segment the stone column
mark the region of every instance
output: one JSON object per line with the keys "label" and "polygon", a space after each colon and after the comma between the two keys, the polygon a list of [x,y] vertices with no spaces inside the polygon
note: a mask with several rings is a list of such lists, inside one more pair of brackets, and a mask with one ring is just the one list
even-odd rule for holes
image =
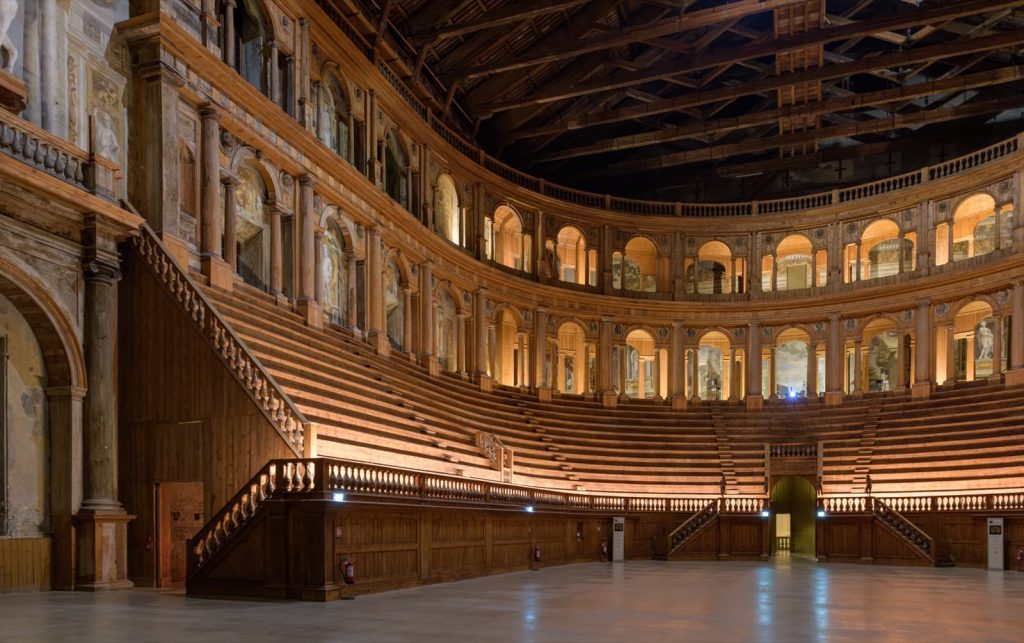
{"label": "stone column", "polygon": [[488,365],[488,352],[487,291],[483,287],[477,290],[474,305],[475,351],[475,371],[482,390],[491,390],[491,379],[488,375],[487,369]]}
{"label": "stone column", "polygon": [[74,517],[82,502],[83,481],[82,477],[83,401],[87,390],[79,386],[50,387],[46,391],[50,449],[49,475],[50,485],[50,511],[52,588],[59,590],[74,590],[76,581],[75,572],[75,538]]}
{"label": "stone column", "polygon": [[955,326],[952,320],[945,326],[946,330],[946,378],[943,384],[948,386],[955,384],[956,380],[955,339]]}
{"label": "stone column", "polygon": [[747,382],[746,405],[748,409],[760,409],[763,405],[763,401],[761,381],[761,343],[760,338],[761,330],[758,321],[752,321],[748,325],[747,364]]}
{"label": "stone column", "polygon": [[1013,386],[1024,384],[1024,282],[1019,281],[1013,284],[1011,295],[1011,316],[1009,356],[1009,363],[1010,367],[1006,375],[1006,385]]}
{"label": "stone column", "polygon": [[672,321],[671,341],[669,355],[669,395],[673,409],[681,409],[686,407],[687,403],[684,372],[685,361],[684,342],[684,327],[682,321]]}
{"label": "stone column", "polygon": [[699,375],[699,347],[695,347],[690,352],[692,358],[690,361],[690,380],[692,389],[691,392],[691,397],[692,401],[696,402],[700,400]]}
{"label": "stone column", "polygon": [[300,252],[299,265],[299,296],[297,300],[297,310],[303,316],[307,325],[316,328],[322,328],[323,322],[320,308],[317,302],[316,273],[317,260],[316,243],[316,219],[314,190],[316,183],[315,179],[306,173],[299,177],[300,204],[299,221]]}
{"label": "stone column", "polygon": [[268,202],[267,207],[271,217],[270,254],[270,270],[269,289],[271,293],[283,299],[283,247],[282,214],[276,203]]}
{"label": "stone column", "polygon": [[401,289],[403,300],[403,336],[402,349],[412,356],[415,354],[412,347],[413,341],[412,306],[412,289],[406,286]]}
{"label": "stone column", "polygon": [[522,387],[528,379],[527,374],[527,351],[526,338],[525,334],[517,333],[517,359],[515,365],[515,369],[514,382],[516,386]]}
{"label": "stone column", "polygon": [[769,399],[775,399],[778,397],[777,392],[777,359],[777,347],[773,345],[768,348],[769,356]]}
{"label": "stone column", "polygon": [[626,378],[628,354],[627,346],[624,344],[620,344],[615,347],[619,355],[618,384],[618,393],[620,397],[626,397]]}
{"label": "stone column", "polygon": [[344,296],[346,299],[346,323],[350,329],[355,329],[359,326],[358,311],[358,303],[354,294],[358,292],[358,286],[357,281],[358,277],[357,266],[357,262],[354,254],[350,252],[345,252],[345,264],[348,275],[348,287]]}
{"label": "stone column", "polygon": [[467,358],[466,354],[467,350],[467,319],[468,315],[464,312],[460,312],[457,316],[457,371],[459,375],[465,377],[467,370]]}
{"label": "stone column", "polygon": [[856,259],[855,263],[856,269],[856,278],[851,281],[859,282],[863,280],[862,268],[861,243],[859,239],[855,245],[856,251]]}
{"label": "stone column", "polygon": [[653,399],[658,400],[664,399],[661,395],[661,364],[662,360],[661,353],[663,352],[655,347],[653,365],[654,374],[653,381]]}
{"label": "stone column", "polygon": [[741,385],[740,369],[738,357],[738,348],[730,347],[730,393],[728,398],[731,402],[739,399],[741,395],[740,391]]}
{"label": "stone column", "polygon": [[990,380],[997,383],[1001,380],[1002,372],[1003,333],[1003,317],[1000,315],[995,315],[992,331],[994,336],[993,339],[993,349],[992,353],[993,369]]}
{"label": "stone column", "polygon": [[861,395],[865,392],[864,383],[864,368],[862,352],[862,338],[857,338],[854,342],[854,360],[855,368],[854,395]]}
{"label": "stone column", "polygon": [[66,82],[66,65],[60,54],[64,49],[59,42],[65,37],[59,25],[61,14],[58,0],[39,0],[40,46],[41,123],[43,128],[61,138],[66,136],[67,127]]}
{"label": "stone column", "polygon": [[121,276],[116,260],[94,257],[87,260],[83,267],[85,282],[84,341],[88,388],[83,404],[83,423],[84,499],[75,520],[77,527],[77,588],[107,589],[131,587],[132,583],[127,578],[127,523],[134,517],[127,515],[118,498],[118,432],[116,368],[117,303],[116,284]]}
{"label": "stone column", "polygon": [[842,404],[843,394],[843,380],[844,344],[842,338],[842,321],[839,313],[828,313],[828,333],[826,347],[826,358],[825,369],[826,379],[825,402],[827,406],[834,406]]}
{"label": "stone column", "polygon": [[21,3],[24,9],[23,20],[22,56],[23,76],[28,92],[26,109],[22,115],[24,119],[41,126],[41,50],[40,9],[37,3],[31,2]]}
{"label": "stone column", "polygon": [[225,6],[225,51],[224,60],[231,68],[237,68],[235,36],[234,11],[236,4],[236,0],[224,0]]}
{"label": "stone column", "polygon": [[902,274],[905,272],[904,243],[905,237],[903,231],[901,230],[898,236],[898,274]]}
{"label": "stone column", "polygon": [[366,274],[367,280],[366,291],[367,323],[367,336],[378,354],[387,354],[390,346],[384,321],[383,272],[381,237],[382,228],[378,226],[372,226],[367,229],[367,263]]}
{"label": "stone column", "polygon": [[431,375],[439,375],[439,367],[434,348],[434,313],[433,280],[432,273],[434,264],[427,262],[420,267],[420,291],[421,337],[420,356],[421,362],[428,370]]}
{"label": "stone column", "polygon": [[897,337],[897,370],[896,377],[889,380],[894,383],[895,390],[902,391],[907,385],[905,379],[906,361],[905,350],[906,334],[900,331]]}
{"label": "stone column", "polygon": [[221,189],[219,112],[211,105],[207,105],[200,110],[201,126],[200,164],[201,176],[200,229],[200,247],[202,271],[209,278],[211,286],[227,290],[233,287],[233,275],[228,265],[222,258],[222,236],[223,216],[220,203]]}
{"label": "stone column", "polygon": [[915,320],[914,382],[911,388],[912,399],[925,398],[930,396],[932,386],[931,375],[931,354],[932,338],[930,301],[925,300],[918,302]]}
{"label": "stone column", "polygon": [[279,47],[277,41],[273,39],[269,41],[270,89],[270,99],[280,107],[282,103],[282,92],[279,61]]}
{"label": "stone column", "polygon": [[813,399],[817,397],[818,362],[817,357],[818,344],[812,341],[808,346],[807,380],[806,391],[806,395],[808,399]]}
{"label": "stone column", "polygon": [[[313,267],[314,265],[314,296],[319,305],[323,303],[324,287],[324,276],[321,264],[321,258],[323,255],[323,240],[325,234],[323,230],[317,229],[314,234]],[[407,305],[405,311],[409,310]]]}
{"label": "stone column", "polygon": [[538,308],[534,315],[534,355],[531,384],[537,392],[540,401],[550,401],[551,397],[550,383],[547,378],[546,358],[547,352],[547,340],[546,309]]}
{"label": "stone column", "polygon": [[612,356],[613,322],[605,317],[601,322],[599,333],[598,360],[598,386],[604,407],[615,407],[617,403],[617,395],[614,390],[612,365],[613,361]]}
{"label": "stone column", "polygon": [[777,257],[774,252],[770,255],[771,259],[771,276],[772,292],[778,292],[778,276]]}
{"label": "stone column", "polygon": [[237,189],[239,182],[237,178],[230,176],[221,178],[225,196],[224,221],[225,225],[223,242],[224,248],[224,257],[231,275],[237,274]]}

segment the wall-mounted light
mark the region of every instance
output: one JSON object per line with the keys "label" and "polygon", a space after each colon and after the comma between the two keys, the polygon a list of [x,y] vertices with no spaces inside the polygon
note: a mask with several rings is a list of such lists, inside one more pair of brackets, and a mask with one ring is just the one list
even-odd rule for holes
{"label": "wall-mounted light", "polygon": [[342,492],[335,492],[332,496],[332,500],[335,502],[344,502],[345,500],[345,494]]}
{"label": "wall-mounted light", "polygon": [[820,509],[818,510],[817,511],[817,517],[822,518],[826,517],[826,512],[824,509]]}
{"label": "wall-mounted light", "polygon": [[763,510],[760,515],[764,518],[769,518],[771,514],[770,510]]}
{"label": "wall-mounted light", "polygon": [[531,505],[529,505],[524,507],[524,511],[529,512],[534,512],[534,507]]}

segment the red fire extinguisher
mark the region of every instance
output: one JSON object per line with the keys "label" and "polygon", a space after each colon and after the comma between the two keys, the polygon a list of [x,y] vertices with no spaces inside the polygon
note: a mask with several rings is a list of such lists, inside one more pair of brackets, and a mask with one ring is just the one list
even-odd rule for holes
{"label": "red fire extinguisher", "polygon": [[535,546],[534,550],[533,551],[533,561],[536,562],[540,562],[541,558],[541,550],[539,546]]}
{"label": "red fire extinguisher", "polygon": [[355,584],[355,568],[353,559],[346,557],[340,563],[341,570],[344,582],[348,585]]}

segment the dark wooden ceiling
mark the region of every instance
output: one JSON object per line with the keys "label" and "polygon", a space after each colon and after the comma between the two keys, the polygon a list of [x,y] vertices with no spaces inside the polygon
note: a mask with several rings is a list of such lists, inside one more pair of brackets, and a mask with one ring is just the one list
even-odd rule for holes
{"label": "dark wooden ceiling", "polygon": [[812,171],[827,162],[859,159],[947,139],[983,139],[1001,123],[1018,119],[1024,103],[1024,61],[1017,55],[1024,41],[1024,0],[326,0],[344,7],[351,21],[434,110],[507,163],[547,179],[601,192],[652,196],[693,176],[765,175],[764,186],[779,172]]}

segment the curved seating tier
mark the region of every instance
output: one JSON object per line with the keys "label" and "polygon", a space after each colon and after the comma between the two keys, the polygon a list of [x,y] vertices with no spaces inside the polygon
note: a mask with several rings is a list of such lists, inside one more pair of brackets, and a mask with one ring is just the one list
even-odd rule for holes
{"label": "curved seating tier", "polygon": [[514,483],[547,487],[618,493],[717,494],[724,475],[728,493],[758,494],[765,489],[766,445],[788,442],[820,447],[825,493],[861,492],[869,474],[876,493],[1020,487],[1024,475],[1024,395],[997,384],[970,385],[935,392],[930,400],[912,400],[905,393],[848,398],[841,407],[825,407],[821,401],[769,401],[761,411],[747,411],[740,403],[703,402],[681,411],[650,401],[630,401],[615,408],[604,408],[599,401],[566,395],[545,403],[520,390],[502,387],[483,393],[475,383],[449,373],[433,378],[406,354],[395,350],[387,357],[377,355],[368,344],[344,328],[311,329],[300,317],[268,295],[239,284],[231,294],[208,289],[212,301],[316,428],[317,454],[493,480],[501,476],[476,445],[477,432],[492,433],[514,452]]}

